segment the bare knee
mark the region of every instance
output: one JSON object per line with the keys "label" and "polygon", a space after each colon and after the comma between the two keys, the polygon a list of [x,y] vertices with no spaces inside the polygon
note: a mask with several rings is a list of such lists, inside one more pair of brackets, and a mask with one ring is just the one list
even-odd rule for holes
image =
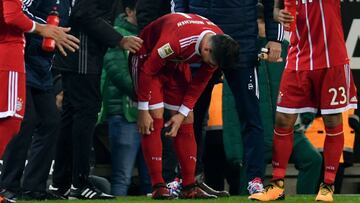
{"label": "bare knee", "polygon": [[333,128],[337,126],[342,123],[342,114],[340,113],[336,114],[323,115],[324,125],[328,128]]}
{"label": "bare knee", "polygon": [[152,118],[161,119],[163,118],[164,110],[163,108],[158,108],[160,109],[153,109],[149,111],[150,114]]}
{"label": "bare knee", "polygon": [[297,118],[298,114],[289,114],[278,112],[276,112],[275,121],[275,127],[280,128],[293,128],[294,125]]}

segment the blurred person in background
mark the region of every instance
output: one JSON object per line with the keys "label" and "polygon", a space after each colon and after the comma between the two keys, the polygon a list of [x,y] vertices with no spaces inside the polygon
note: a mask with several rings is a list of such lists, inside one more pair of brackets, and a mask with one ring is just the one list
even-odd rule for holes
{"label": "blurred person in background", "polygon": [[171,0],[139,0],[136,2],[138,2],[136,6],[136,13],[139,31],[140,31],[147,25],[158,18],[162,16],[171,12]]}
{"label": "blurred person in background", "polygon": [[140,48],[142,41],[140,38],[133,36],[123,36],[114,29],[112,25],[115,19],[119,14],[119,0],[99,1],[101,0],[73,0],[71,6],[71,12],[68,25],[72,28],[71,33],[80,38],[81,45],[79,50],[64,57],[58,54],[55,54],[54,68],[60,70],[62,77],[62,82],[64,95],[63,100],[61,119],[61,128],[57,146],[53,176],[53,183],[50,188],[52,192],[70,199],[111,199],[115,197],[108,195],[97,189],[89,179],[90,167],[90,153],[92,146],[93,135],[98,113],[101,107],[100,81],[103,64],[103,59],[108,47],[121,47],[132,52],[136,52]]}
{"label": "blurred person in background", "polygon": [[[100,118],[101,122],[106,120],[108,124],[112,164],[111,187],[111,194],[117,196],[126,196],[128,193],[128,189],[131,183],[131,179],[135,162],[137,163],[140,179],[140,191],[143,196],[151,192],[151,185],[150,180],[140,146],[140,135],[136,127],[137,111],[135,103],[133,102],[134,90],[129,71],[128,62],[128,51],[121,48],[113,48],[108,50],[104,58],[104,66],[102,74],[102,92],[103,104]],[[136,35],[138,32],[136,17],[136,0],[121,0],[126,13],[120,15],[116,18],[114,23],[116,31],[120,33],[124,36]]]}

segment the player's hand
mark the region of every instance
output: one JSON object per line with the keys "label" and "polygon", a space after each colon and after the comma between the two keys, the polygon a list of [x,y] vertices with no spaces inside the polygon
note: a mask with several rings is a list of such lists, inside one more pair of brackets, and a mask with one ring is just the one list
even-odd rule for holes
{"label": "player's hand", "polygon": [[171,130],[170,131],[165,133],[165,136],[174,137],[176,137],[178,130],[183,122],[185,118],[184,114],[178,113],[174,115],[173,115],[168,122],[165,123],[165,127],[170,126],[171,126]]}
{"label": "player's hand", "polygon": [[56,27],[58,26],[43,24],[36,24],[35,33],[39,34],[44,37],[46,37],[54,39],[56,43],[56,46],[61,53],[65,56],[67,55],[65,49],[74,52],[78,49],[79,49],[79,45],[80,41],[75,37],[72,35],[66,33],[70,31],[70,28]]}
{"label": "player's hand", "polygon": [[270,62],[281,62],[284,60],[281,57],[282,48],[281,47],[281,43],[272,41],[269,41],[265,47],[269,49],[268,58],[267,60]]}
{"label": "player's hand", "polygon": [[143,135],[148,135],[152,132],[150,131],[154,131],[153,123],[153,119],[150,114],[148,110],[139,110],[138,113],[138,118],[137,122],[139,133]]}
{"label": "player's hand", "polygon": [[275,11],[274,9],[274,16],[275,20],[279,22],[283,25],[286,30],[288,30],[290,27],[290,25],[295,19],[293,15],[291,15],[291,13],[283,9],[279,10]]}
{"label": "player's hand", "polygon": [[143,41],[141,38],[134,36],[124,36],[120,42],[120,47],[122,47],[124,49],[128,50],[132,53],[135,53],[141,48]]}

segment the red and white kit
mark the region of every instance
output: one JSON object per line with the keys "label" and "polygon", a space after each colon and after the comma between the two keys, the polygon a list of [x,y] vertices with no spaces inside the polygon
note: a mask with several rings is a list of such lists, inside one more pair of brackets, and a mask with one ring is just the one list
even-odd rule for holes
{"label": "red and white kit", "polygon": [[35,23],[23,14],[22,9],[22,2],[19,0],[2,0],[0,3],[0,77],[0,118],[3,118],[11,116],[15,116],[21,118],[23,117],[25,104],[25,76],[24,53],[25,40],[23,34],[25,32],[32,32],[35,28]]}
{"label": "red and white kit", "polygon": [[356,108],[357,104],[356,91],[351,72],[345,44],[341,20],[340,5],[340,0],[298,0],[297,4],[296,31],[290,33],[290,46],[288,52],[287,62],[280,86],[277,111],[287,113],[315,112],[320,108],[322,114],[328,114],[339,113],[351,108]]}
{"label": "red and white kit", "polygon": [[206,33],[223,34],[220,28],[206,18],[192,14],[175,13],[177,14],[169,14],[162,17],[145,27],[140,34],[140,38],[144,39],[144,44],[139,52],[131,58],[132,66],[132,74],[138,99],[138,108],[144,110],[161,108],[164,107],[173,110],[177,110],[186,116],[193,107],[196,101],[202,92],[213,73],[217,69],[209,67],[206,63],[202,63],[194,78],[192,78],[189,64],[201,62],[201,57],[199,49],[201,40]]}

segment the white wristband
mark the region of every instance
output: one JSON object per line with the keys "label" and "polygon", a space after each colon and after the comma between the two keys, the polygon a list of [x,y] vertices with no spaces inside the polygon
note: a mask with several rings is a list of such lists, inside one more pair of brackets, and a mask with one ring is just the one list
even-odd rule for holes
{"label": "white wristband", "polygon": [[178,111],[180,113],[186,117],[187,117],[190,111],[193,111],[184,105],[181,105]]}
{"label": "white wristband", "polygon": [[138,102],[138,110],[149,110],[149,102]]}

